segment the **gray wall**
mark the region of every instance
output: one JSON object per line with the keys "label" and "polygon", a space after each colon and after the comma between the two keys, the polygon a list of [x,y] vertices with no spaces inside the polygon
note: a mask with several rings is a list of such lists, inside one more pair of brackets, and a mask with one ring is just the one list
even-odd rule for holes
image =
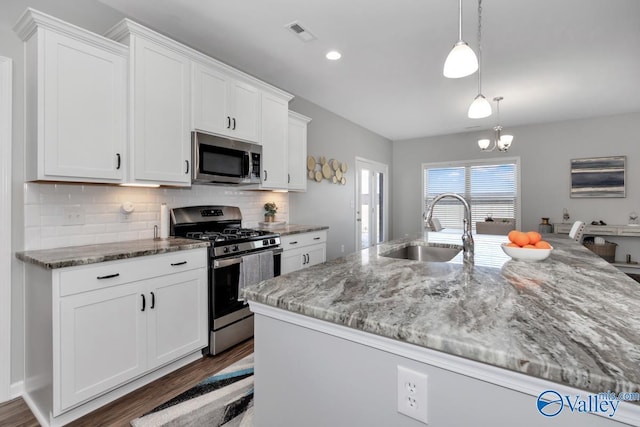
{"label": "gray wall", "polygon": [[[595,219],[602,220],[609,224],[627,224],[630,211],[640,212],[640,145],[637,138],[640,133],[640,112],[621,115],[508,128],[515,138],[511,149],[506,153],[495,152],[487,153],[480,152],[477,146],[478,136],[488,137],[488,131],[423,138],[394,142],[393,147],[393,225],[393,236],[398,237],[419,230],[421,210],[421,163],[475,159],[483,159],[519,156],[521,161],[522,229],[536,230],[541,217],[550,217],[552,222],[561,222],[563,208],[567,208],[571,217],[570,221],[579,220],[590,222]],[[626,198],[606,199],[572,199],[569,194],[570,184],[569,159],[576,158],[621,155],[627,155]],[[629,239],[621,244],[628,244]]]}
{"label": "gray wall", "polygon": [[[14,251],[23,249],[24,241],[24,145],[24,66],[23,43],[13,31],[13,27],[27,7],[31,7],[97,33],[103,33],[125,16],[94,0],[2,0],[0,7],[0,55],[12,58],[14,62],[13,79],[13,147],[12,226],[12,247]],[[23,303],[23,273],[21,263],[14,258],[12,262],[12,306],[11,383],[21,381],[23,377]]]}
{"label": "gray wall", "polygon": [[389,165],[389,175],[393,174],[391,165],[392,153],[392,142],[327,110],[300,98],[295,98],[290,104],[290,109],[313,119],[308,128],[308,155],[317,158],[321,156],[347,162],[349,167],[346,177],[346,185],[334,185],[325,180],[318,182],[308,180],[306,193],[290,193],[289,201],[290,211],[290,222],[296,224],[319,224],[329,226],[327,249],[327,259],[333,259],[355,251],[355,156]]}

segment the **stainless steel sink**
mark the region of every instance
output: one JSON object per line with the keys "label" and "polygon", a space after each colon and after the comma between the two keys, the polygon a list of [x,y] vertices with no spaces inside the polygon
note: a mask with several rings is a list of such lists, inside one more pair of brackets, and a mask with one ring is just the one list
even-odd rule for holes
{"label": "stainless steel sink", "polygon": [[380,254],[381,256],[399,259],[404,259],[421,261],[440,262],[447,262],[454,258],[463,249],[459,247],[424,246],[418,245],[409,245],[409,246],[384,254]]}

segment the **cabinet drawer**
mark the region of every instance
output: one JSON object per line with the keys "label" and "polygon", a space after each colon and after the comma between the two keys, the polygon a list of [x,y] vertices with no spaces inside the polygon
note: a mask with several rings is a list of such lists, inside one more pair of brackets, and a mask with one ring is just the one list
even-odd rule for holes
{"label": "cabinet drawer", "polygon": [[607,226],[587,225],[586,229],[585,230],[585,234],[596,235],[600,234],[603,235],[617,235],[618,233],[618,227]]}
{"label": "cabinet drawer", "polygon": [[54,281],[57,275],[60,285],[60,297],[74,294],[118,285],[131,282],[194,269],[207,267],[207,248],[201,248],[187,251],[178,251],[164,254],[139,257],[123,260],[111,261],[83,266],[64,268],[54,272]]}
{"label": "cabinet drawer", "polygon": [[327,233],[325,229],[320,231],[306,233],[294,234],[281,237],[281,243],[283,250],[286,250],[311,245],[321,243],[325,243],[327,239]]}
{"label": "cabinet drawer", "polygon": [[619,231],[619,235],[634,236],[640,236],[640,227],[630,228],[624,227],[626,228],[620,228]]}

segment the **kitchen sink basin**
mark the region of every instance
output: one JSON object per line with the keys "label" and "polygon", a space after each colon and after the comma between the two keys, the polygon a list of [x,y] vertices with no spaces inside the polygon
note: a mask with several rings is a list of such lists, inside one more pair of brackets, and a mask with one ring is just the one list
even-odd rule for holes
{"label": "kitchen sink basin", "polygon": [[424,246],[417,245],[411,245],[385,254],[381,254],[381,256],[399,259],[403,259],[434,262],[447,262],[454,258],[462,249],[459,247]]}

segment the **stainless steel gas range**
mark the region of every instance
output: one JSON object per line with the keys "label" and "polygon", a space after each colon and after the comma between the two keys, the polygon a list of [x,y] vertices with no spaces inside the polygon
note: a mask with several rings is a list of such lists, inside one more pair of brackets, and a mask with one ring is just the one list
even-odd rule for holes
{"label": "stainless steel gas range", "polygon": [[239,208],[230,206],[192,206],[171,209],[171,235],[210,241],[208,268],[209,278],[209,320],[210,338],[208,353],[213,355],[253,336],[253,314],[241,296],[242,288],[265,279],[280,275],[281,258],[280,235],[268,231],[242,228],[242,216]]}

